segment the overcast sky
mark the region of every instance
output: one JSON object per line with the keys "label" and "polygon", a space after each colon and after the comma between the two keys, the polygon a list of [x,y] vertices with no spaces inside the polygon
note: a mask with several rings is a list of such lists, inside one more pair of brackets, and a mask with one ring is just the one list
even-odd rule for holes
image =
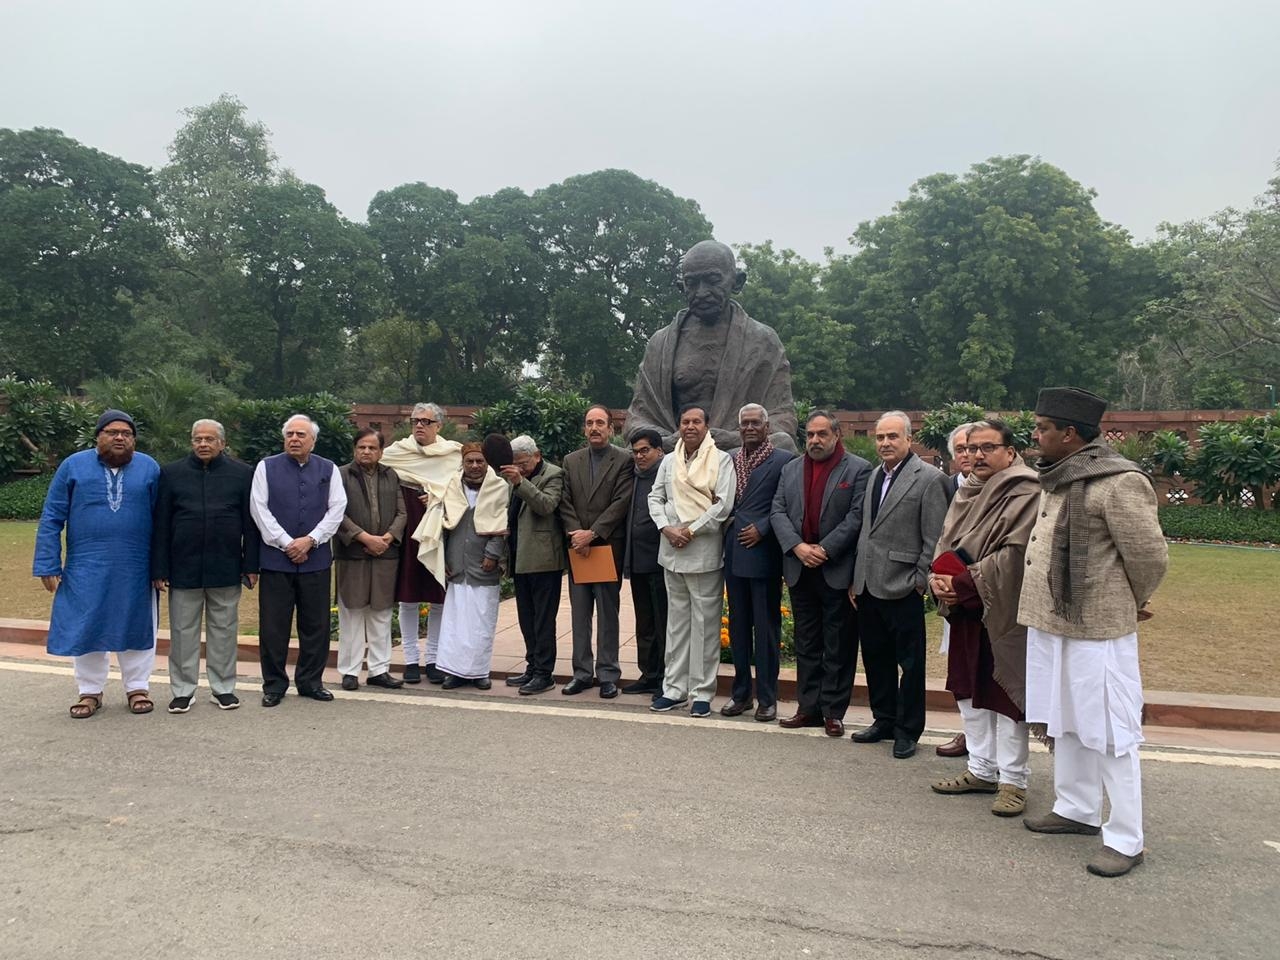
{"label": "overcast sky", "polygon": [[914,180],[937,171],[956,172],[995,154],[1036,154],[1096,191],[1099,213],[1145,240],[1161,221],[1203,217],[1224,206],[1245,204],[1262,191],[1280,152],[1280,5],[1273,1],[936,2],[836,0],[701,2],[578,0],[363,0],[185,2],[181,0],[0,0],[0,127],[52,126],[85,143],[149,166],[161,165],[184,108],[235,93],[270,130],[281,162],[322,187],[345,214],[361,221],[375,192],[416,179],[454,190],[465,200],[511,185],[530,191],[573,175],[609,167],[627,168],[699,203],[724,242],[764,241],[818,258],[826,245],[842,249],[857,222],[889,212]]}

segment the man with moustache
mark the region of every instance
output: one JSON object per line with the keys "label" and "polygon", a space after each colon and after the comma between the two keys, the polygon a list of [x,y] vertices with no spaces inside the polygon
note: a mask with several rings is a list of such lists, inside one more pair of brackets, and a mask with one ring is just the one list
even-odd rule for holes
{"label": "man with moustache", "polygon": [[332,551],[329,543],[343,520],[348,501],[336,464],[313,453],[320,427],[310,417],[296,413],[283,424],[284,452],[262,460],[255,469],[251,491],[251,514],[262,536],[259,609],[260,629],[259,644],[263,681],[263,707],[278,707],[288,689],[287,657],[292,623],[296,614],[299,650],[294,679],[298,695],[326,703],[334,695],[321,685],[327,661],[330,629],[329,609]]}
{"label": "man with moustache", "polygon": [[753,707],[751,664],[754,656],[755,674],[756,721],[770,722],[776,719],[777,682],[780,665],[782,573],[782,553],[771,524],[772,504],[783,469],[795,455],[775,448],[769,436],[768,412],[761,404],[751,403],[741,408],[738,415],[741,449],[733,456],[736,481],[734,512],[725,527],[724,566],[730,641],[735,672],[731,698],[719,711],[726,718],[740,715]]}
{"label": "man with moustache", "polygon": [[751,318],[732,297],[746,283],[746,273],[738,267],[731,247],[708,239],[692,246],[680,260],[679,284],[688,304],[669,325],[656,332],[647,344],[625,426],[627,437],[639,429],[655,429],[663,436],[664,448],[670,451],[678,439],[678,415],[685,407],[696,404],[707,410],[712,438],[721,449],[731,450],[739,446],[736,413],[746,403],[759,400],[770,413],[772,443],[783,450],[794,451],[796,422],[789,361],[774,329]]}
{"label": "man with moustache", "polygon": [[911,423],[903,411],[890,411],[879,419],[874,430],[879,463],[868,482],[864,510],[866,516],[858,542],[856,566],[848,597],[858,612],[873,724],[851,735],[854,742],[871,743],[893,737],[893,757],[903,760],[912,756],[925,725],[925,627],[923,597],[937,540],[948,506],[949,480],[939,469],[925,463],[911,451]]}
{"label": "man with moustache", "polygon": [[518,618],[526,650],[525,671],[507,678],[506,685],[518,687],[519,695],[536,695],[552,688],[556,654],[556,623],[566,558],[565,539],[558,508],[563,495],[564,477],[562,469],[545,461],[531,435],[521,435],[511,441],[513,463],[500,468],[500,474],[512,487],[507,544],[512,566]]}
{"label": "man with moustache", "polygon": [[192,425],[190,455],[165,465],[161,474],[152,541],[151,574],[156,589],[169,588],[170,637],[169,672],[172,698],[167,711],[174,714],[188,713],[198,683],[202,616],[204,620],[207,672],[212,702],[223,710],[237,709],[241,703],[235,693],[238,638],[238,610],[243,584],[253,587],[258,581],[260,537],[249,510],[253,467],[225,455],[225,430],[218,421],[203,418]]}
{"label": "man with moustache", "polygon": [[1035,472],[1018,460],[1010,427],[999,419],[977,421],[956,447],[971,458],[972,472],[968,482],[959,488],[949,508],[936,548],[929,588],[952,630],[948,657],[947,686],[961,706],[968,751],[968,768],[962,775],[935,782],[931,789],[940,794],[997,793],[990,812],[1003,817],[1019,816],[1025,809],[1029,773],[1027,728],[1025,718],[1026,628],[1017,623],[1017,599],[1021,591],[1025,551],[1035,519],[1040,487]]}
{"label": "man with moustache", "polygon": [[[965,423],[954,428],[948,436],[947,444],[953,470],[950,480],[952,497],[961,488],[971,475],[972,461],[965,440],[974,423]],[[958,757],[967,755],[966,735],[962,730],[951,740],[934,748],[937,756],[950,757]],[[948,620],[943,620],[942,637],[939,652],[944,656],[948,655],[951,625]],[[956,703],[963,719],[970,708],[969,700],[960,700]]]}
{"label": "man with moustache", "polygon": [[[1051,813],[1023,820],[1026,828],[1038,833],[1102,835],[1103,847],[1086,866],[1092,875],[1121,877],[1145,859],[1139,756],[1143,700],[1137,644],[1137,624],[1167,569],[1167,546],[1159,525],[1155,492],[1142,469],[1098,440],[1106,401],[1086,390],[1064,387],[1043,389],[1039,394],[1033,438],[1041,454],[1037,467],[1042,489],[1037,520],[1027,549],[1018,618],[1027,628],[1026,718],[1053,744],[1055,802]],[[1109,820],[1102,822],[1104,792],[1110,804]]]}
{"label": "man with moustache", "polygon": [[377,430],[363,428],[354,437],[353,460],[339,469],[348,505],[338,531],[335,553],[337,600],[339,624],[338,668],[344,690],[358,690],[360,664],[367,657],[367,686],[396,689],[404,683],[391,675],[391,617],[399,557],[405,533],[406,513],[400,482],[395,471],[380,463],[385,440]]}
{"label": "man with moustache", "polygon": [[691,717],[709,718],[717,681],[719,658],[719,631],[723,592],[723,525],[732,510],[736,480],[731,456],[717,448],[709,432],[706,411],[696,406],[682,411],[679,421],[680,439],[671,456],[663,459],[648,498],[650,515],[663,538],[659,547],[659,560],[664,572],[669,608],[663,693],[650,704],[653,712],[666,712],[692,698]]}
{"label": "man with moustache", "polygon": [[661,696],[665,664],[668,600],[664,573],[659,562],[659,547],[661,536],[649,512],[648,499],[664,456],[661,437],[655,429],[643,428],[631,433],[629,437],[634,469],[634,480],[627,522],[627,538],[624,556],[623,573],[629,579],[635,617],[637,664],[641,674],[639,679],[620,688],[623,694]]}
{"label": "man with moustache", "polygon": [[[158,605],[150,574],[152,514],[158,491],[160,468],[151,457],[135,452],[136,432],[133,419],[123,411],[108,408],[98,419],[95,429],[96,449],[71,454],[58,466],[46,496],[36,537],[33,573],[54,596],[47,641],[49,655],[72,657],[80,699],[70,708],[71,718],[90,718],[101,708],[111,652],[115,652],[131,714],[149,714],[155,707],[148,695],[150,674],[154,664]],[[65,562],[62,541],[64,530],[66,539]]]}
{"label": "man with moustache", "polygon": [[[420,683],[424,673],[431,684],[443,683],[444,675],[436,666],[445,587],[420,560],[421,549],[438,550],[441,544],[425,544],[416,537],[420,532],[430,496],[441,497],[447,484],[459,471],[461,464],[461,444],[438,436],[445,419],[444,409],[433,403],[416,403],[411,413],[412,435],[386,446],[381,463],[396,472],[400,480],[406,509],[406,539],[400,554],[395,595],[397,601],[405,667],[404,682],[412,684]],[[419,610],[422,603],[430,604],[424,650],[420,651]],[[425,668],[419,662],[425,655]]]}
{"label": "man with moustache", "polygon": [[[610,443],[612,432],[609,408],[595,403],[584,414],[584,431],[588,447],[570,453],[564,460],[565,490],[559,509],[569,549],[583,556],[605,546],[611,550],[617,579],[608,582],[576,583],[570,566],[570,592],[573,644],[573,678],[560,691],[567,696],[577,695],[599,681],[601,698],[610,699],[618,696],[620,579],[625,545],[627,512],[631,497],[633,472],[628,453]],[[592,648],[592,619],[594,613],[598,631],[595,655]]]}
{"label": "man with moustache", "polygon": [[779,724],[786,729],[822,726],[829,737],[843,736],[843,719],[851,697],[856,660],[858,625],[846,597],[855,562],[855,547],[863,520],[863,494],[870,468],[869,462],[843,449],[841,428],[834,416],[825,410],[813,410],[806,421],[806,454],[784,465],[772,505],[771,524],[783,554],[783,572],[789,588],[794,618],[797,665],[797,712]]}

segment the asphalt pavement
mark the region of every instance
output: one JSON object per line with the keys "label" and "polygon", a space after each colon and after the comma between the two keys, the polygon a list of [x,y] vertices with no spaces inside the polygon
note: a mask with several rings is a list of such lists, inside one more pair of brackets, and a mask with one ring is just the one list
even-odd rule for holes
{"label": "asphalt pavement", "polygon": [[[0,660],[0,958],[208,957],[213,958],[748,958],[1274,958],[1279,955],[1280,756],[1153,749],[1144,762],[1148,859],[1128,877],[1104,881],[1083,869],[1098,838],[1040,836],[988,813],[989,796],[934,796],[927,785],[963,767],[926,749],[909,761],[892,760],[888,744],[860,745],[737,719],[700,721],[559,698],[532,703],[480,694],[341,693],[328,705],[291,696],[275,710],[261,709],[252,682],[243,683],[244,708],[219,712],[202,692],[190,715],[166,715],[167,688],[156,687],[157,713],[131,717],[114,674],[103,712],[84,722],[66,716],[75,692],[69,669]],[[1034,753],[1030,812],[1041,813],[1051,804],[1049,755]]]}

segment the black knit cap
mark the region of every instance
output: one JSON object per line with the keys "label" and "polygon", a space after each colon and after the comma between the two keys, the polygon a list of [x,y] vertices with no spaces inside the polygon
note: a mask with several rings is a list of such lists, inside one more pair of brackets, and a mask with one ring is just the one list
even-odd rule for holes
{"label": "black knit cap", "polygon": [[129,414],[117,409],[106,409],[98,419],[95,430],[95,437],[103,431],[108,424],[119,421],[127,423],[136,435],[136,425],[133,419]]}
{"label": "black knit cap", "polygon": [[1068,421],[1072,423],[1095,427],[1099,427],[1101,419],[1108,405],[1106,400],[1086,390],[1072,387],[1051,387],[1040,389],[1035,410],[1036,415],[1059,421]]}

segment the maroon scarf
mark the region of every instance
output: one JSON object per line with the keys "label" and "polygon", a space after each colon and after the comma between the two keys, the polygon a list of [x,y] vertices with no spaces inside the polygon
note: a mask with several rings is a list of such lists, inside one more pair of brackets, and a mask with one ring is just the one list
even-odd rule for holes
{"label": "maroon scarf", "polygon": [[741,502],[751,474],[757,467],[767,459],[774,450],[771,440],[767,437],[748,459],[745,453],[745,447],[740,448],[734,456],[734,463],[736,474],[736,493],[735,502]]}

